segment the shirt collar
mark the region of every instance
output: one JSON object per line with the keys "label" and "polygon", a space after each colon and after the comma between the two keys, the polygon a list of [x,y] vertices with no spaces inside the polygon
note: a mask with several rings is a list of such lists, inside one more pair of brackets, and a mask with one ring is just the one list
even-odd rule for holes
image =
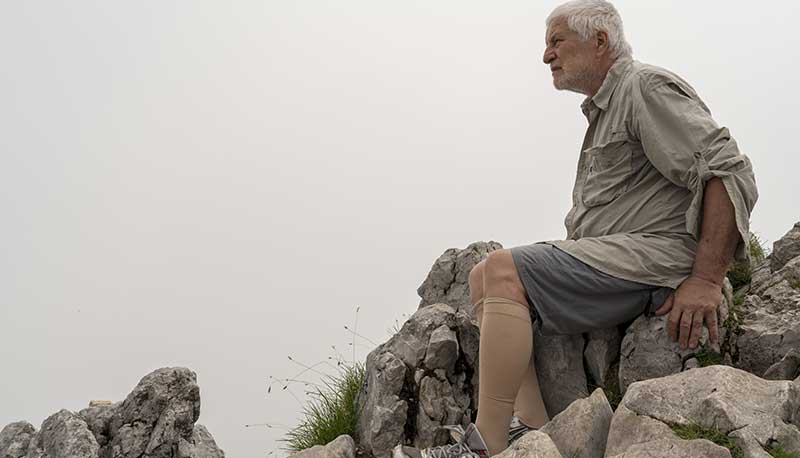
{"label": "shirt collar", "polygon": [[588,113],[591,108],[590,104],[593,102],[596,107],[605,111],[608,107],[610,99],[619,83],[632,61],[631,57],[620,57],[614,63],[609,70],[598,92],[592,97],[587,97],[581,105],[583,112]]}

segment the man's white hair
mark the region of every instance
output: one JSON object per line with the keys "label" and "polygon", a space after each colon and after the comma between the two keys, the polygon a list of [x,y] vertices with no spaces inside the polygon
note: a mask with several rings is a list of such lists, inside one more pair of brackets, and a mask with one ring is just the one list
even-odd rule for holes
{"label": "man's white hair", "polygon": [[569,29],[577,33],[584,41],[588,40],[599,31],[604,31],[608,34],[609,48],[614,58],[632,56],[632,48],[625,39],[622,20],[617,10],[610,2],[601,0],[572,0],[557,7],[547,18],[546,25],[549,30],[552,23],[558,19],[566,19]]}

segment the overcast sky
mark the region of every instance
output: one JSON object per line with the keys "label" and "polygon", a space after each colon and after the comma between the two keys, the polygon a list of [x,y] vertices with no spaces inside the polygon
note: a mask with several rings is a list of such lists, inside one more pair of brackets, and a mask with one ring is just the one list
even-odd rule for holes
{"label": "overcast sky", "polygon": [[[578,154],[586,123],[578,108],[583,96],[554,90],[548,69],[542,62],[545,17],[559,1],[403,0],[168,1],[130,2],[85,1],[5,1],[0,4],[0,124],[0,250],[0,426],[23,418],[39,427],[44,418],[62,408],[78,411],[92,399],[122,400],[145,374],[158,367],[180,365],[196,370],[202,393],[202,419],[229,457],[285,456],[275,441],[300,419],[300,404],[288,391],[267,392],[269,376],[289,378],[301,370],[287,355],[309,365],[337,354],[352,360],[351,336],[342,326],[354,324],[358,306],[358,333],[379,344],[419,305],[416,291],[436,258],[446,249],[492,239],[508,247],[564,237],[563,219],[569,207]],[[799,72],[798,2],[690,1],[651,2],[617,1],[636,59],[670,68],[693,84],[721,125],[727,126],[753,163],[761,197],[752,216],[752,228],[771,244],[798,220],[797,76]],[[374,345],[358,338],[355,358],[362,361]],[[302,399],[304,387],[294,382],[289,389]],[[244,428],[249,423],[270,423],[277,426]]]}

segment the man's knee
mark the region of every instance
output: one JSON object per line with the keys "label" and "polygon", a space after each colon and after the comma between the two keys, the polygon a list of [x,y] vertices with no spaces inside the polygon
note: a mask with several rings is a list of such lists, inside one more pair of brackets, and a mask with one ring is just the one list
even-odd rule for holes
{"label": "man's knee", "polygon": [[491,294],[507,298],[525,304],[527,303],[524,287],[519,277],[510,249],[503,249],[491,252],[485,261],[486,264],[483,272],[486,288]]}
{"label": "man's knee", "polygon": [[483,295],[483,285],[486,260],[482,260],[471,269],[468,280],[469,285],[470,297],[473,303],[477,302]]}

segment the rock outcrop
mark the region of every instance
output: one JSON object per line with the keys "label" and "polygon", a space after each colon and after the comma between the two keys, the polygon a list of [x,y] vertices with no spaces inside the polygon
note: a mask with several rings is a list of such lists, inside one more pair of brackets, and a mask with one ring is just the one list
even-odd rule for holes
{"label": "rock outcrop", "polygon": [[387,457],[396,444],[403,443],[423,447],[446,444],[449,436],[443,425],[468,423],[477,403],[477,374],[479,334],[477,326],[465,312],[458,311],[446,304],[434,304],[417,311],[394,337],[368,354],[366,365],[367,378],[357,401],[359,416],[356,439],[364,451],[375,457]]}
{"label": "rock outcrop", "polygon": [[0,431],[0,458],[21,458],[26,455],[30,443],[36,432],[35,428],[29,423],[22,421],[9,424]]}
{"label": "rock outcrop", "polygon": [[352,438],[347,435],[340,435],[328,444],[324,446],[317,445],[294,454],[290,455],[291,458],[355,458],[355,444]]}
{"label": "rock outcrop", "polygon": [[[769,457],[768,449],[800,454],[800,235],[800,222],[782,239],[775,243],[772,255],[753,266],[752,283],[736,291],[726,279],[718,314],[719,346],[711,346],[705,327],[698,348],[681,350],[666,334],[666,317],[640,317],[616,327],[573,336],[545,336],[534,333],[534,357],[541,390],[551,421],[541,429],[527,434],[500,455],[518,457],[730,457],[732,448],[746,458]],[[477,242],[463,250],[449,249],[439,258],[418,292],[422,298],[420,308],[395,337],[368,355],[367,380],[358,399],[364,411],[359,423],[355,446],[365,456],[386,457],[393,446],[400,443],[424,447],[448,443],[447,433],[439,426],[472,422],[477,408],[479,334],[469,301],[468,276],[472,267],[500,244]]]}
{"label": "rock outcrop", "polygon": [[[611,422],[606,452],[606,457],[634,456],[632,449],[652,450],[673,447],[684,451],[686,457],[703,456],[728,456],[720,446],[712,447],[706,443],[693,445],[676,434],[675,428],[699,427],[714,430],[732,439],[744,450],[763,450],[768,447],[779,447],[789,453],[800,453],[800,431],[798,427],[800,400],[800,381],[768,381],[741,370],[727,366],[718,365],[695,369],[666,377],[633,383],[628,389]],[[691,452],[693,448],[706,450],[707,455]],[[745,456],[764,456],[746,452]]]}
{"label": "rock outcrop", "polygon": [[195,373],[185,368],[161,368],[144,377],[124,401],[115,404],[92,406],[75,413],[64,409],[46,419],[38,432],[29,423],[19,422],[8,425],[0,433],[0,458],[224,458],[224,452],[218,448],[213,438],[204,426],[196,424],[200,411],[200,396]]}
{"label": "rock outcrop", "polygon": [[419,308],[438,303],[446,303],[458,311],[462,310],[472,314],[472,305],[469,300],[469,286],[468,281],[470,272],[474,266],[487,257],[490,252],[501,249],[502,245],[496,242],[489,242],[477,242],[470,244],[467,248],[462,250],[451,248],[445,251],[434,263],[427,277],[417,291],[421,299]]}

